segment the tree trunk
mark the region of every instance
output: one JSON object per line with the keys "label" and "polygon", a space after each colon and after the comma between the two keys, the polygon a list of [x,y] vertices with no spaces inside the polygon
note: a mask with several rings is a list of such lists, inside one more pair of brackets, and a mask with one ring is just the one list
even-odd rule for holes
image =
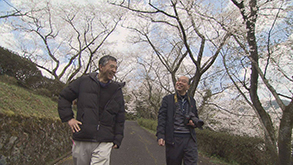
{"label": "tree trunk", "polygon": [[256,5],[257,1],[256,0],[252,0],[249,2],[250,10],[250,15],[248,18],[244,13],[243,15],[245,22],[246,20],[247,36],[247,40],[250,50],[249,48],[249,52],[251,63],[251,72],[250,89],[249,91],[252,102],[254,107],[255,107],[261,118],[261,122],[262,122],[265,128],[266,140],[266,147],[268,150],[271,156],[271,162],[276,162],[277,154],[276,140],[275,136],[275,132],[272,121],[270,117],[264,109],[259,99],[258,94],[258,76],[259,78],[258,67],[259,60],[258,53],[258,48],[255,35],[255,26],[257,15]]}
{"label": "tree trunk", "polygon": [[189,92],[189,96],[194,97],[195,93],[196,90],[200,80],[201,76],[201,74],[198,68],[198,66],[195,74],[193,78],[192,79],[192,83],[191,81]]}
{"label": "tree trunk", "polygon": [[291,101],[291,102],[286,108],[283,112],[283,115],[280,124],[278,141],[279,153],[279,157],[278,164],[283,165],[290,165],[290,161],[291,163],[291,165],[293,164],[293,161],[291,161],[291,146],[292,130],[292,126],[293,120],[292,116],[293,112],[293,101]]}

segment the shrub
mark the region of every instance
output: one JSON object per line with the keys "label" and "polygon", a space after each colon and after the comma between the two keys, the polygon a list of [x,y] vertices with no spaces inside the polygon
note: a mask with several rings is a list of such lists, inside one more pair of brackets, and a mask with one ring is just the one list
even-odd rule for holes
{"label": "shrub", "polygon": [[155,131],[156,131],[157,126],[157,122],[156,120],[148,119],[140,118],[136,121],[138,121],[138,124],[150,130]]}
{"label": "shrub", "polygon": [[[5,82],[24,87],[30,89],[34,91],[38,94],[50,97],[51,98],[56,101],[58,98],[60,91],[64,88],[65,84],[58,80],[53,80],[43,76],[42,75],[41,71],[37,68],[36,64],[29,60],[1,47],[0,48],[0,77],[2,77],[0,80]],[[6,79],[9,76],[16,78],[13,81],[12,78]],[[1,76],[6,75],[5,78]]]}
{"label": "shrub", "polygon": [[30,87],[36,85],[36,84],[42,77],[41,71],[37,68],[35,64],[28,59],[25,58],[17,55],[1,47],[0,48],[0,62],[1,74],[6,74],[10,76],[15,77],[17,80],[18,84],[24,87]]}
{"label": "shrub", "polygon": [[125,116],[126,120],[136,120],[136,115],[132,113],[127,113],[126,111]]}
{"label": "shrub", "polygon": [[208,154],[211,156],[217,156],[223,158],[229,162],[236,162],[240,164],[248,164],[252,165],[265,164],[270,164],[268,157],[267,152],[260,147],[264,144],[263,140],[259,138],[247,137],[232,135],[224,133],[215,132],[207,130],[196,130],[199,150]]}
{"label": "shrub", "polygon": [[[245,165],[249,164],[250,165],[259,165],[263,164],[270,165],[268,152],[265,151],[264,147],[264,141],[259,138],[247,137],[232,135],[225,133],[221,133],[208,130],[202,130],[196,129],[196,133],[198,148],[200,151],[209,155],[221,158],[228,162],[237,162],[238,164]],[[149,119],[140,118],[137,120],[138,124],[144,127],[153,131],[156,131],[157,121]]]}

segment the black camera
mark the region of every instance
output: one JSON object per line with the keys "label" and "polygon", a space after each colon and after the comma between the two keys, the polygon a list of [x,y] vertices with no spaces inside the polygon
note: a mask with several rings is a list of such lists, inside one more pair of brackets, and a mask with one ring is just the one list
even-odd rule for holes
{"label": "black camera", "polygon": [[189,114],[185,115],[184,122],[185,125],[187,125],[191,119],[192,121],[195,125],[197,128],[202,129],[204,129],[202,127],[204,124],[204,122],[198,118],[191,112]]}

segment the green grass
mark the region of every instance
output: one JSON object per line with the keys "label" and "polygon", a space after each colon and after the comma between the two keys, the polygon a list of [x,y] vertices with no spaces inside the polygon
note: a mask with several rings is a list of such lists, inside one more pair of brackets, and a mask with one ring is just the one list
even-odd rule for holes
{"label": "green grass", "polygon": [[228,165],[240,165],[236,162],[229,162],[229,163],[224,160],[223,158],[216,156],[209,156],[209,154],[206,154],[201,152],[201,154],[205,156],[205,157],[209,157],[210,158],[210,162],[215,164]]}
{"label": "green grass", "polygon": [[0,113],[8,114],[9,115],[20,114],[26,116],[35,116],[40,117],[57,118],[58,116],[57,105],[58,104],[49,98],[35,94],[30,91],[12,84],[3,82],[4,81],[0,81]]}

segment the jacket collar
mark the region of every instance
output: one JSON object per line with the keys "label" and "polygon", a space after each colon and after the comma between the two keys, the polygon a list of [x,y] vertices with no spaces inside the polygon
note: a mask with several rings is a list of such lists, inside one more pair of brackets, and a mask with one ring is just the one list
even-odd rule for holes
{"label": "jacket collar", "polygon": [[190,104],[190,97],[189,97],[187,92],[184,96],[179,95],[177,91],[174,95],[174,97],[175,105],[178,101],[178,99],[182,100],[180,99],[186,99],[187,97],[187,99]]}
{"label": "jacket collar", "polygon": [[[98,73],[96,72],[91,72],[93,73],[89,73],[89,75],[96,83],[100,84],[100,83],[98,79]],[[125,82],[121,82],[121,83],[111,80],[110,81],[109,83],[113,83],[118,85],[119,88],[123,88],[124,87],[126,83]]]}

